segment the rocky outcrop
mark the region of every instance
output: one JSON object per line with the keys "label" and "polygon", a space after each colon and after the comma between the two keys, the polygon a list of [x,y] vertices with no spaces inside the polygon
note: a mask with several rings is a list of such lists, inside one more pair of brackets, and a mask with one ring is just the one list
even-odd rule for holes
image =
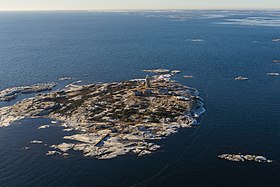
{"label": "rocky outcrop", "polygon": [[61,155],[62,153],[58,151],[48,151],[46,155],[49,156],[57,155]]}
{"label": "rocky outcrop", "polygon": [[170,73],[170,70],[166,69],[152,69],[150,70],[144,70],[142,71],[152,73],[161,74],[165,74]]}
{"label": "rocky outcrop", "polygon": [[61,150],[62,152],[66,152],[74,147],[75,144],[67,143],[62,143],[58,145],[53,145],[50,147]]}
{"label": "rocky outcrop", "polygon": [[37,128],[39,129],[45,129],[50,127],[50,125],[43,125],[39,127]]}
{"label": "rocky outcrop", "polygon": [[177,74],[182,72],[179,70],[173,70],[172,69],[171,74]]}
{"label": "rocky outcrop", "polygon": [[263,156],[254,155],[246,154],[248,155],[238,154],[223,154],[218,156],[219,158],[235,162],[253,161],[255,162],[262,163],[270,163],[273,161],[268,159]]}
{"label": "rocky outcrop", "polygon": [[190,42],[203,42],[204,40],[199,38],[195,38],[193,39],[188,39],[185,41]]}
{"label": "rocky outcrop", "polygon": [[271,41],[273,42],[280,42],[280,38],[276,38]]}
{"label": "rocky outcrop", "polygon": [[249,78],[241,76],[239,76],[233,79],[240,81],[249,80]]}
{"label": "rocky outcrop", "polygon": [[62,77],[58,79],[60,80],[58,81],[63,81],[76,79],[72,77]]}
{"label": "rocky outcrop", "polygon": [[18,95],[23,94],[36,93],[45,91],[50,90],[57,85],[55,84],[57,83],[48,83],[46,84],[35,84],[31,86],[26,86],[18,87],[8,88],[4,90],[0,91],[0,101],[10,101],[16,99]]}
{"label": "rocky outcrop", "polygon": [[274,60],[271,62],[276,63],[280,63],[280,60]]}
{"label": "rocky outcrop", "polygon": [[279,73],[275,72],[269,72],[271,73],[267,73],[267,75],[272,76],[279,76]]}
{"label": "rocky outcrop", "polygon": [[183,78],[189,79],[194,78],[192,75],[184,75]]}
{"label": "rocky outcrop", "polygon": [[34,144],[42,144],[44,142],[40,140],[34,140],[29,143]]}

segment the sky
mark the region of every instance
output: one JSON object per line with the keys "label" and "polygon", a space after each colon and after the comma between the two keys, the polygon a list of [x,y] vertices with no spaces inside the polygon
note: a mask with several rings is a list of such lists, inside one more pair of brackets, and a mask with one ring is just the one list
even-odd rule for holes
{"label": "sky", "polygon": [[280,9],[280,0],[0,0],[0,10],[115,10],[138,9]]}

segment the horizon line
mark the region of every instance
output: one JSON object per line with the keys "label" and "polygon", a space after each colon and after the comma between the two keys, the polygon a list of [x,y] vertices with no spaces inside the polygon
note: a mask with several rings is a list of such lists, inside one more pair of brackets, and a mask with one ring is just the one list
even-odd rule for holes
{"label": "horizon line", "polygon": [[134,11],[185,11],[190,10],[195,11],[199,11],[203,10],[208,11],[250,11],[266,11],[271,10],[276,11],[280,11],[280,8],[196,8],[178,9],[135,9],[131,8],[133,9],[0,9],[0,12],[29,12],[48,11],[86,11],[105,12],[115,12]]}

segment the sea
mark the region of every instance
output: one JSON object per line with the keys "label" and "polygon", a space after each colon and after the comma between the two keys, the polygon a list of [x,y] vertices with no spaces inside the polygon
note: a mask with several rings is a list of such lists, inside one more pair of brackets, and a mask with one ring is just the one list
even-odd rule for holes
{"label": "sea", "polygon": [[[72,132],[63,132],[59,124],[51,128],[38,130],[38,126],[51,123],[50,119],[26,119],[16,124],[0,129],[0,187],[59,186],[123,187],[127,186],[170,187],[278,187],[280,174],[280,77],[266,75],[272,72],[280,72],[280,63],[271,62],[280,59],[280,42],[276,41],[280,36],[280,11],[272,10],[256,11],[248,10],[238,11],[220,10],[188,11],[184,10],[164,11],[116,11],[112,12],[92,11],[48,11],[26,12],[0,12],[0,90],[11,87],[29,85],[37,83],[58,82],[56,89],[61,88],[72,81],[57,81],[61,77],[73,77],[85,84],[101,82],[112,82],[145,77],[147,73],[141,70],[162,68],[182,70],[173,78],[181,84],[197,88],[205,101],[206,113],[201,117],[199,126],[193,128],[181,129],[176,133],[158,142],[162,147],[155,153],[141,157],[131,154],[122,156],[109,160],[100,160],[85,157],[79,152],[74,152],[68,157],[46,157],[50,145],[63,142],[63,136]],[[272,164],[249,162],[233,162],[217,158],[222,153],[262,155],[273,160]],[[17,100],[9,102],[1,102],[0,107],[11,105],[24,98],[35,96],[31,95],[21,95]],[[234,81],[237,76],[249,77],[248,81]],[[29,144],[33,140],[42,140],[45,144]],[[192,75],[192,79],[183,78],[183,75]],[[30,147],[29,151],[23,148]]]}

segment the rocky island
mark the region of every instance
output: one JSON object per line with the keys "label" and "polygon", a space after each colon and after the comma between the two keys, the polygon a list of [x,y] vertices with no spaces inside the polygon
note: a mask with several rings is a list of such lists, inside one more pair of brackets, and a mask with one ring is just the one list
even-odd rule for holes
{"label": "rocky island", "polygon": [[267,74],[267,75],[272,76],[279,76],[280,74],[277,72],[270,72],[268,73]]}
{"label": "rocky island", "polygon": [[[0,127],[8,126],[19,120],[27,118],[48,118],[57,121],[68,131],[74,130],[74,134],[63,138],[66,142],[56,145],[51,145],[50,150],[46,155],[68,155],[67,151],[71,150],[82,151],[85,156],[89,156],[100,159],[108,159],[129,153],[133,153],[141,156],[156,151],[160,146],[155,144],[155,140],[159,140],[177,132],[178,128],[190,127],[198,124],[197,119],[205,110],[203,107],[203,100],[196,89],[184,86],[170,78],[175,74],[165,74],[170,71],[164,70],[151,70],[146,72],[152,72],[157,74],[145,79],[138,79],[119,82],[94,84],[77,86],[69,86],[64,89],[42,94],[38,94],[36,97],[25,99],[11,106],[0,108]],[[39,129],[43,129],[49,126],[43,126]]]}
{"label": "rocky island", "polygon": [[270,160],[263,156],[247,154],[246,155],[240,154],[222,154],[218,156],[219,158],[230,161],[236,162],[240,162],[249,161],[261,163],[270,163],[274,161]]}
{"label": "rocky island", "polygon": [[234,80],[240,81],[249,80],[249,78],[241,76],[237,76],[239,77],[234,78]]}

